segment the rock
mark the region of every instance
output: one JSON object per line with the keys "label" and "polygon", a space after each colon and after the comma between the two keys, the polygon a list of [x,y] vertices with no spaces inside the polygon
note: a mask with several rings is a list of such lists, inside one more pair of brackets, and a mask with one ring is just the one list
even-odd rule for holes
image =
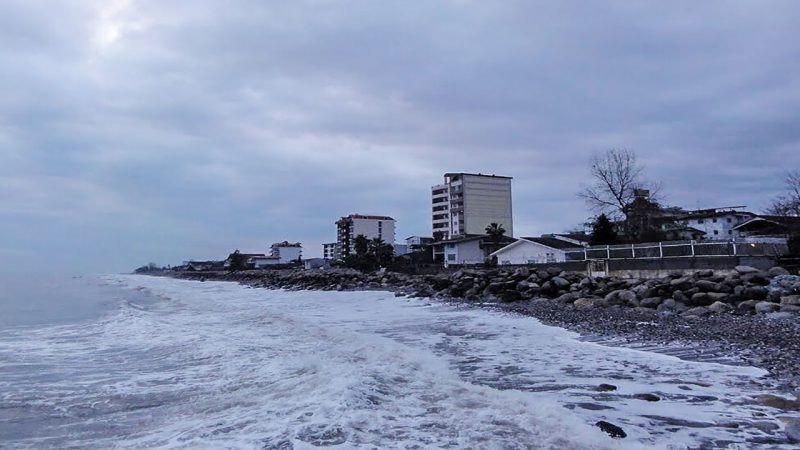
{"label": "rock", "polygon": [[514,275],[517,277],[523,278],[527,278],[531,275],[529,269],[525,267],[522,267],[515,270]]}
{"label": "rock", "polygon": [[781,312],[785,312],[797,314],[800,313],[800,306],[796,305],[786,305],[782,304],[781,306],[780,304],[780,310]]}
{"label": "rock", "polygon": [[771,433],[780,428],[780,427],[777,423],[765,421],[757,421],[752,423],[753,427],[765,433],[771,434]]}
{"label": "rock", "polygon": [[504,302],[512,302],[517,301],[522,299],[520,292],[516,290],[504,290],[497,296]]}
{"label": "rock", "polygon": [[800,411],[800,401],[788,399],[774,395],[769,394],[765,394],[758,397],[759,403],[765,406],[778,409],[792,411]]}
{"label": "rock", "polygon": [[784,296],[780,297],[780,303],[783,305],[791,305],[800,306],[800,295],[791,295],[787,296]]}
{"label": "rock", "polygon": [[638,394],[633,394],[632,398],[640,400],[642,400],[650,402],[656,402],[660,401],[660,397],[657,396],[653,394],[647,393],[642,393]]}
{"label": "rock", "polygon": [[697,280],[699,281],[695,282],[695,286],[701,290],[703,292],[710,292],[715,290],[717,283],[714,282],[709,280]]}
{"label": "rock", "polygon": [[734,309],[731,305],[718,301],[716,301],[711,305],[707,308],[711,311],[718,314],[729,312],[733,310]]}
{"label": "rock", "polygon": [[572,303],[576,300],[577,296],[577,294],[573,293],[566,293],[556,298],[555,300],[561,303]]}
{"label": "rock", "polygon": [[559,276],[556,276],[550,280],[558,289],[562,289],[566,288],[570,286],[570,282],[563,278]]}
{"label": "rock", "polygon": [[593,307],[594,305],[595,300],[590,298],[580,298],[576,300],[575,299],[574,306],[581,308],[586,308]]}
{"label": "rock", "polygon": [[763,300],[767,298],[768,292],[767,288],[763,286],[750,286],[745,289],[742,296],[748,299]]}
{"label": "rock", "polygon": [[689,304],[695,306],[703,306],[708,305],[712,303],[709,296],[703,292],[699,292],[692,295]]}
{"label": "rock", "polygon": [[737,273],[742,274],[744,274],[756,272],[760,272],[760,270],[756,268],[749,266],[739,265],[741,266],[736,266],[734,269]]}
{"label": "rock", "polygon": [[687,310],[680,315],[684,316],[705,316],[710,314],[711,312],[708,307],[700,306],[696,306],[698,307],[691,308]]}
{"label": "rock", "polygon": [[790,312],[786,311],[781,311],[783,312],[778,312],[766,313],[765,318],[772,320],[790,320],[794,319],[794,315]]}
{"label": "rock", "polygon": [[627,435],[622,428],[613,424],[609,422],[603,421],[598,421],[595,425],[603,431],[613,438],[625,438]]}
{"label": "rock", "polygon": [[800,442],[800,418],[793,418],[784,419],[785,426],[784,431],[790,441],[791,442],[796,443]]}
{"label": "rock", "polygon": [[640,306],[650,308],[656,308],[662,303],[663,299],[660,297],[649,297],[644,299],[640,302]]}
{"label": "rock", "polygon": [[703,270],[697,271],[696,274],[697,276],[702,278],[706,278],[714,276],[714,271],[711,269],[705,269]]}
{"label": "rock", "polygon": [[782,267],[776,266],[771,268],[767,272],[770,277],[774,277],[784,275],[788,275],[791,273],[790,272]]}
{"label": "rock", "polygon": [[672,298],[676,301],[685,304],[689,303],[689,299],[682,291],[678,290],[673,293],[673,294]]}
{"label": "rock", "polygon": [[743,275],[742,280],[749,283],[761,286],[766,286],[770,284],[770,280],[768,274],[764,272],[752,272]]}
{"label": "rock", "polygon": [[529,289],[530,287],[530,283],[527,281],[521,281],[516,284],[516,290],[520,291],[524,291]]}
{"label": "rock", "polygon": [[757,300],[747,300],[737,304],[736,311],[741,314],[749,314],[754,312],[755,306],[758,302]]}
{"label": "rock", "polygon": [[755,304],[755,311],[761,314],[765,314],[777,311],[780,309],[780,305],[778,304],[766,301],[761,301]]}
{"label": "rock", "polygon": [[605,392],[616,391],[617,387],[614,385],[603,383],[599,385],[594,389],[594,390],[598,392]]}

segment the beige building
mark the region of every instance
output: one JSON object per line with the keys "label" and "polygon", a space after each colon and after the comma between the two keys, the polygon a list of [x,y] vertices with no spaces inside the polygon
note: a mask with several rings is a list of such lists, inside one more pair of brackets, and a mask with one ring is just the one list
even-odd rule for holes
{"label": "beige building", "polygon": [[506,236],[513,237],[513,229],[511,187],[511,177],[463,173],[445,173],[444,184],[432,186],[432,230],[435,238],[444,239],[470,235],[483,235],[487,226],[492,223],[501,224],[506,231]]}

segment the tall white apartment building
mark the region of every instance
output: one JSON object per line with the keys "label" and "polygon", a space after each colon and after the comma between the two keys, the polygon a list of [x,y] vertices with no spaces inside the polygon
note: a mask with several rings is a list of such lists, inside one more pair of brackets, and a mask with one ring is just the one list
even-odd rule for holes
{"label": "tall white apartment building", "polygon": [[501,224],[506,231],[506,236],[513,236],[511,185],[511,177],[492,175],[461,173],[445,173],[444,184],[432,186],[432,229],[435,238],[446,239],[460,236],[485,234],[485,228],[492,223]]}
{"label": "tall white apartment building", "polygon": [[338,243],[335,242],[331,243],[324,243],[323,246],[323,258],[326,259],[334,259],[336,251],[337,244]]}
{"label": "tall white apartment building", "polygon": [[387,244],[393,245],[395,241],[395,221],[392,217],[386,216],[352,214],[342,218],[336,222],[337,228],[337,244],[335,248],[335,259],[341,259],[355,253],[354,244],[354,240],[357,236],[362,235],[368,239],[380,238]]}

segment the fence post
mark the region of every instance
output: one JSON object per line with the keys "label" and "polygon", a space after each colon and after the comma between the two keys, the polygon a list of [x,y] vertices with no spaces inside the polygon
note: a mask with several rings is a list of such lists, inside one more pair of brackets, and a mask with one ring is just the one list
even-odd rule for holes
{"label": "fence post", "polygon": [[606,247],[607,253],[607,259],[610,259],[610,245],[607,245],[607,249]]}
{"label": "fence post", "polygon": [[663,247],[662,242],[659,242],[659,257],[662,258],[663,258]]}
{"label": "fence post", "polygon": [[635,244],[632,243],[631,246],[632,258],[635,258]]}
{"label": "fence post", "polygon": [[737,254],[737,250],[736,241],[735,239],[733,240],[732,241],[733,255],[736,256]]}
{"label": "fence post", "polygon": [[588,260],[588,251],[586,247],[585,246],[583,250],[584,252],[584,260]]}
{"label": "fence post", "polygon": [[691,254],[692,257],[696,256],[695,255],[695,249],[694,245],[695,241],[694,240],[690,240]]}

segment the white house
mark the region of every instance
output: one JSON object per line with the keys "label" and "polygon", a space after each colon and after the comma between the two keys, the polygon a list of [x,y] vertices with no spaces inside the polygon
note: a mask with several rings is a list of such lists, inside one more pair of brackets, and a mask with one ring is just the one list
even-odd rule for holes
{"label": "white house", "polygon": [[727,240],[740,237],[738,226],[747,222],[756,217],[756,214],[745,211],[737,211],[738,207],[726,209],[722,208],[692,211],[676,220],[681,224],[699,230],[704,233],[703,238],[711,240]]}
{"label": "white house", "polygon": [[497,258],[498,264],[504,265],[515,264],[519,265],[563,262],[567,260],[566,256],[566,252],[570,250],[579,250],[584,247],[573,240],[561,239],[557,237],[545,236],[541,237],[521,237],[516,241],[492,253],[490,256]]}
{"label": "white house", "polygon": [[301,260],[302,256],[302,245],[299,243],[289,243],[287,240],[282,242],[272,244],[271,249],[272,257],[279,257],[279,264],[289,264]]}
{"label": "white house", "polygon": [[[462,265],[483,264],[491,251],[495,246],[487,235],[477,235],[475,236],[469,236],[442,241],[435,242],[433,246],[439,250],[444,256],[444,266],[448,267],[451,265]],[[513,238],[504,236],[498,245],[505,245],[516,240]]]}

